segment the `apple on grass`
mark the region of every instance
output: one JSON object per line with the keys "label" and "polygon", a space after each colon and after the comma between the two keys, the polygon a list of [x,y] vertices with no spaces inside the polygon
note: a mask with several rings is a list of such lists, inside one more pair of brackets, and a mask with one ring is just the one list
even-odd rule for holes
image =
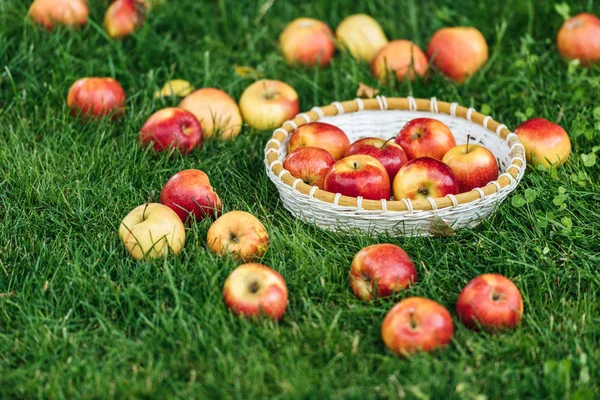
{"label": "apple on grass", "polygon": [[221,255],[231,254],[234,258],[247,262],[253,259],[262,257],[265,253],[269,244],[269,237],[264,226],[256,217],[249,213],[242,211],[230,211],[219,217],[210,227],[207,234],[207,246],[214,254]]}
{"label": "apple on grass", "polygon": [[171,208],[179,217],[184,222],[193,220],[200,221],[206,218],[216,218],[221,213],[222,207],[221,200],[210,184],[208,176],[203,171],[194,169],[187,169],[179,172],[172,176],[164,186],[160,194],[160,199],[161,203]]}
{"label": "apple on grass", "polygon": [[112,38],[122,38],[131,34],[138,28],[143,25],[145,19],[146,7],[142,2],[135,0],[116,0],[109,6],[104,18],[104,25],[108,35]]}
{"label": "apple on grass", "polygon": [[316,186],[323,190],[325,177],[335,162],[332,156],[325,150],[315,147],[299,147],[286,157],[283,164],[284,169],[288,170],[292,176],[301,179],[305,183],[312,186]]}
{"label": "apple on grass", "polygon": [[290,86],[284,82],[273,80],[259,80],[247,87],[241,95],[239,103],[240,108],[244,121],[250,126],[256,129],[261,130],[273,129],[279,127],[287,120],[291,119],[297,115],[299,111],[298,93]]}
{"label": "apple on grass", "polygon": [[401,129],[396,138],[396,143],[402,147],[406,154],[409,160],[421,157],[430,157],[441,161],[447,151],[456,146],[455,139],[447,125],[438,120],[430,118],[417,118],[410,121]]}
{"label": "apple on grass", "polygon": [[459,186],[457,178],[449,166],[438,160],[426,157],[422,157],[410,161],[400,169],[393,182],[393,193],[396,200],[406,199],[415,200],[423,200],[429,197],[435,198],[459,193]]}
{"label": "apple on grass", "polygon": [[356,254],[351,265],[350,276],[350,283],[353,291],[357,298],[368,301],[373,297],[387,297],[399,291],[407,288],[417,280],[417,272],[414,264],[406,252],[398,246],[391,244],[376,244],[364,248]]}
{"label": "apple on grass", "polygon": [[154,113],[145,123],[141,129],[138,139],[141,146],[145,148],[152,144],[155,151],[160,152],[174,148],[178,149],[181,153],[186,154],[197,148],[202,146],[203,138],[203,133],[201,125],[193,114],[185,110],[178,108],[165,108]]}
{"label": "apple on grass", "polygon": [[274,320],[278,320],[282,318],[285,312],[288,301],[288,293],[286,284],[283,278],[279,273],[264,265],[253,263],[248,263],[237,267],[228,277],[225,282],[223,289],[223,296],[227,307],[231,309],[234,314],[246,317],[255,317],[266,316]]}
{"label": "apple on grass", "polygon": [[55,26],[60,25],[68,26],[77,28],[86,24],[89,15],[89,11],[86,0],[34,0],[29,9],[29,14],[32,20],[37,23],[44,26],[48,30],[52,30]]}
{"label": "apple on grass", "polygon": [[387,140],[374,137],[369,137],[360,139],[351,144],[345,156],[361,154],[371,156],[377,159],[385,168],[388,173],[390,180],[392,181],[401,167],[408,162],[406,154],[402,148],[393,141],[394,137]]}
{"label": "apple on grass", "polygon": [[576,16],[572,17],[565,21],[558,33],[557,38],[557,45],[560,55],[567,59],[579,59],[584,66],[590,66],[594,64],[600,63],[600,19],[594,15],[587,13],[581,13]]}
{"label": "apple on grass", "polygon": [[376,158],[366,155],[352,155],[344,158],[336,162],[326,176],[324,182],[324,190],[334,193],[340,193],[345,196],[356,197],[361,196],[365,199],[378,200],[390,198],[390,181],[387,172],[382,164]]}
{"label": "apple on grass", "polygon": [[525,150],[527,163],[534,166],[541,165],[547,168],[553,167],[559,167],[565,163],[569,157],[571,150],[571,141],[566,131],[560,126],[542,118],[535,118],[524,122],[515,129],[515,133],[518,137]]}
{"label": "apple on grass", "polygon": [[472,329],[480,328],[491,331],[511,328],[515,328],[521,321],[523,313],[523,301],[519,290],[511,280],[499,274],[483,274],[470,281],[460,293],[456,307],[456,313],[460,320],[468,327]]}
{"label": "apple on grass", "polygon": [[77,80],[70,88],[67,97],[67,105],[71,111],[71,115],[87,118],[100,118],[105,116],[109,116],[115,118],[122,116],[124,112],[126,100],[126,95],[122,87],[119,82],[112,78],[94,77],[88,77]]}
{"label": "apple on grass", "polygon": [[340,45],[345,49],[347,49],[355,59],[365,61],[369,64],[381,48],[388,44],[388,41],[383,30],[377,21],[369,15],[363,14],[355,14],[345,18],[338,26],[336,30],[336,36]]}
{"label": "apple on grass", "polygon": [[488,60],[488,47],[485,38],[479,30],[473,27],[447,27],[439,30],[434,34],[429,43],[427,50],[427,55],[435,67],[446,76],[460,83],[462,83],[482,68]]}
{"label": "apple on grass", "polygon": [[177,254],[181,251],[185,243],[185,229],[178,215],[170,208],[162,204],[156,203],[147,203],[137,207],[124,217],[120,225],[118,233],[120,238],[126,249],[134,259],[138,260],[162,257],[166,255],[170,252]]}
{"label": "apple on grass", "polygon": [[382,339],[388,348],[399,355],[406,357],[421,351],[430,352],[444,347],[451,342],[454,332],[453,321],[447,309],[433,300],[419,297],[410,297],[399,302],[388,312],[383,322],[381,330]]}
{"label": "apple on grass", "polygon": [[347,151],[350,146],[350,142],[346,134],[339,128],[330,124],[319,122],[312,122],[300,126],[293,131],[288,142],[288,153],[292,153],[295,150],[300,147],[308,146],[321,148],[329,152],[336,161],[344,157]]}
{"label": "apple on grass", "polygon": [[335,52],[335,46],[333,33],[329,26],[318,20],[311,18],[298,18],[288,24],[280,35],[279,42],[282,53],[288,64],[297,64],[309,67],[317,65],[324,67],[328,65],[331,61]]}
{"label": "apple on grass", "polygon": [[449,150],[444,157],[442,161],[452,169],[458,181],[459,187],[459,192],[466,192],[476,188],[484,186],[498,178],[498,164],[494,155],[490,150],[483,146],[469,143],[470,137],[468,135],[466,144],[457,146]]}
{"label": "apple on grass", "polygon": [[397,80],[401,81],[406,78],[412,81],[417,76],[424,77],[428,68],[428,62],[427,58],[420,48],[412,42],[407,40],[394,40],[379,50],[371,64],[372,73],[383,84],[389,83],[394,73]]}

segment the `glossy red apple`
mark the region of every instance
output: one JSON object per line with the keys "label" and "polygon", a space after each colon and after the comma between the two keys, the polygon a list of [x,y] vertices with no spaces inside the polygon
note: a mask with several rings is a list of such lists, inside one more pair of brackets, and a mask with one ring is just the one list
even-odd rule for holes
{"label": "glossy red apple", "polygon": [[234,314],[246,317],[255,317],[266,316],[274,320],[278,320],[282,318],[286,310],[288,299],[288,293],[286,284],[283,278],[279,273],[264,265],[260,264],[251,263],[239,266],[229,275],[225,282],[223,289],[223,295],[226,305],[231,309]]}
{"label": "glossy red apple", "polygon": [[584,66],[590,66],[594,64],[600,63],[600,19],[594,15],[587,13],[581,13],[574,17],[568,19],[562,26],[558,33],[557,40],[557,44],[559,52],[562,56],[568,59],[579,59]]}
{"label": "glossy red apple", "polygon": [[417,279],[417,271],[414,264],[406,252],[401,248],[392,244],[377,244],[366,247],[357,253],[354,258],[351,266],[350,275],[350,284],[355,295],[362,300],[370,300],[374,297],[386,297],[406,288],[413,284]]}
{"label": "glossy red apple", "polygon": [[459,187],[457,178],[451,169],[444,163],[435,159],[426,157],[422,157],[410,161],[400,169],[393,182],[393,193],[396,200],[405,198],[413,200],[441,197],[451,194],[455,194],[459,193]]}
{"label": "glossy red apple", "polygon": [[515,133],[524,147],[526,153],[527,163],[534,165],[542,165],[547,168],[553,166],[558,167],[564,164],[569,157],[571,150],[571,141],[566,131],[560,126],[542,118],[535,118],[524,122],[515,129]]}
{"label": "glossy red apple", "polygon": [[334,159],[338,160],[344,157],[350,145],[350,142],[346,134],[339,128],[330,124],[319,122],[312,122],[300,126],[292,132],[288,145],[288,153],[292,152],[297,148],[306,146],[317,147],[321,148],[329,152]]}
{"label": "glossy red apple", "polygon": [[408,160],[404,151],[401,147],[391,140],[386,140],[379,138],[370,137],[366,138],[360,139],[352,143],[345,156],[361,154],[365,155],[369,155],[375,158],[382,163],[388,173],[390,180],[393,180],[399,170]]}
{"label": "glossy red apple", "polygon": [[194,169],[189,169],[178,172],[170,178],[164,186],[160,194],[160,199],[161,203],[171,208],[180,218],[184,222],[192,220],[200,221],[206,218],[215,218],[219,216],[222,209],[222,205],[219,197],[210,184],[208,177],[203,171]]}
{"label": "glossy red apple", "polygon": [[388,312],[382,324],[381,333],[383,341],[390,350],[402,356],[407,357],[419,351],[430,352],[444,347],[450,343],[454,333],[453,321],[447,309],[435,301],[419,297],[410,297],[399,302]]}
{"label": "glossy red apple", "polygon": [[447,151],[456,146],[455,138],[449,128],[443,122],[429,118],[418,118],[410,121],[401,129],[396,138],[396,143],[403,148],[409,160],[421,157],[429,157],[442,160]]}
{"label": "glossy red apple", "polygon": [[459,192],[466,192],[478,187],[482,187],[498,178],[498,164],[494,155],[490,150],[483,146],[468,143],[466,144],[457,146],[449,150],[444,157],[442,161],[452,169],[458,181],[459,187]]}
{"label": "glossy red apple", "polygon": [[390,198],[390,181],[387,172],[381,163],[373,157],[366,155],[353,155],[338,161],[334,164],[325,178],[324,185],[324,190],[334,193],[340,193],[345,196],[356,197],[361,196],[365,199],[377,200]]}
{"label": "glossy red apple", "polygon": [[282,166],[291,173],[295,177],[303,180],[307,185],[316,186],[323,190],[324,186],[324,181],[325,177],[335,162],[332,156],[325,150],[315,147],[299,147],[287,156]]}
{"label": "glossy red apple", "polygon": [[161,152],[173,148],[177,148],[181,153],[186,154],[197,148],[202,146],[203,138],[203,133],[201,125],[193,114],[185,110],[178,108],[165,108],[154,113],[145,123],[141,129],[138,139],[143,148],[148,147],[152,142],[154,151]]}
{"label": "glossy red apple", "polygon": [[484,274],[473,279],[465,286],[458,299],[456,309],[457,317],[468,327],[473,329],[481,327],[486,330],[493,330],[514,328],[520,323],[523,313],[523,301],[519,290],[512,281],[499,274]]}
{"label": "glossy red apple", "polygon": [[114,79],[110,78],[88,77],[77,80],[70,88],[67,97],[67,105],[70,109],[72,115],[87,118],[99,118],[107,116],[114,118],[121,116],[124,112],[126,100],[125,92],[119,82]]}

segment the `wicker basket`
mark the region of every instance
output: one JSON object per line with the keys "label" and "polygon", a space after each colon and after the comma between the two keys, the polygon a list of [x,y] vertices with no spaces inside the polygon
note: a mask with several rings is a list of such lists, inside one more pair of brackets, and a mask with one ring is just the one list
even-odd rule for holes
{"label": "wicker basket", "polygon": [[[435,99],[388,98],[379,95],[376,99],[336,102],[324,107],[316,107],[284,123],[282,127],[275,130],[265,149],[265,163],[268,176],[276,185],[285,208],[298,218],[323,228],[336,231],[357,229],[370,233],[385,233],[396,236],[421,236],[451,233],[458,228],[475,226],[494,211],[496,207],[516,188],[525,171],[525,152],[516,135],[490,117],[454,103],[439,102]],[[429,117],[437,119],[448,125],[455,137],[457,144],[465,144],[467,135],[471,134],[471,143],[481,144],[491,150],[497,158],[501,174],[498,179],[481,188],[476,188],[469,192],[444,197],[413,201],[407,199],[380,201],[349,197],[325,191],[306,184],[283,168],[282,163],[287,154],[287,144],[290,134],[297,126],[317,120],[338,126],[347,134],[351,142],[361,138],[374,136],[386,139],[396,135],[407,122],[417,117]]]}

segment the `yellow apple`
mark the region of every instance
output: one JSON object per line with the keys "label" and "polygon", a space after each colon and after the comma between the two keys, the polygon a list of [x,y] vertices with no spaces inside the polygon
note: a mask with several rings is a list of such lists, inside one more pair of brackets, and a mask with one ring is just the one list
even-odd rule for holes
{"label": "yellow apple", "polygon": [[274,129],[282,125],[285,121],[293,118],[299,111],[298,93],[290,86],[284,82],[264,79],[255,82],[245,89],[240,98],[239,105],[245,122],[250,126],[259,130]]}
{"label": "yellow apple", "polygon": [[355,59],[371,62],[379,50],[388,44],[388,40],[378,22],[367,14],[355,14],[344,19],[338,26],[336,30],[336,37],[343,49],[347,49]]}

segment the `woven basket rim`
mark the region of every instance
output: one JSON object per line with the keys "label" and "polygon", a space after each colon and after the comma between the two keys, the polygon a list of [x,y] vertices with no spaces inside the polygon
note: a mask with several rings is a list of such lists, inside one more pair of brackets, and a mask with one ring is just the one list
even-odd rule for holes
{"label": "woven basket rim", "polygon": [[[313,107],[310,111],[301,113],[292,119],[284,122],[281,127],[275,129],[265,148],[265,162],[269,171],[294,191],[321,201],[343,207],[354,207],[358,210],[394,212],[439,210],[475,202],[483,198],[497,194],[518,179],[519,174],[526,168],[525,151],[516,134],[510,131],[505,125],[495,121],[492,117],[479,113],[475,109],[461,106],[456,102],[451,103],[439,101],[435,98],[425,99],[411,97],[397,98],[387,98],[383,95],[372,99],[357,99],[341,102],[334,102],[330,105],[319,107]],[[510,149],[511,163],[497,179],[480,188],[476,188],[471,191],[443,197],[430,198],[411,201],[410,199],[388,200],[370,200],[359,197],[352,197],[326,191],[315,186],[308,185],[285,169],[278,156],[282,144],[297,127],[311,122],[315,122],[327,116],[367,111],[384,111],[387,110],[440,113],[463,119],[480,125],[490,132],[494,133],[506,141]]]}

